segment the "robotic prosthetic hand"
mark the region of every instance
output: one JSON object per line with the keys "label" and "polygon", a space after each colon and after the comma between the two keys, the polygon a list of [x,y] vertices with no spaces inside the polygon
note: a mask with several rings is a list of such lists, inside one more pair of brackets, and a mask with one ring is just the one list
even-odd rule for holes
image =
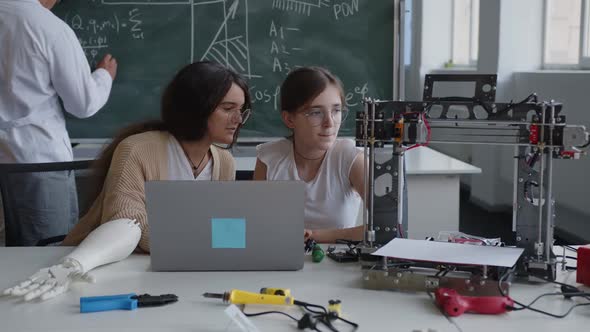
{"label": "robotic prosthetic hand", "polygon": [[43,300],[49,299],[67,291],[72,281],[81,280],[94,283],[94,278],[88,275],[88,272],[98,266],[119,261],[129,256],[136,247],[140,239],[141,233],[139,226],[135,221],[128,219],[118,219],[103,224],[90,233],[80,244],[76,249],[62,259],[61,263],[40,270],[32,276],[18,285],[4,290],[3,295],[23,296],[26,302],[39,297]]}

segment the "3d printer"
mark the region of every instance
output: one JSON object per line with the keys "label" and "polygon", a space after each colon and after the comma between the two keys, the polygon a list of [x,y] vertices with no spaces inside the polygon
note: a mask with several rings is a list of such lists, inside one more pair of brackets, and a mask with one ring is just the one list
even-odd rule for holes
{"label": "3d printer", "polygon": [[[495,101],[497,75],[426,75],[422,101],[383,101],[366,98],[364,111],[356,113],[356,144],[364,148],[365,161],[368,165],[365,184],[367,211],[364,216],[366,229],[364,242],[358,247],[361,258],[364,284],[367,288],[429,291],[441,287],[452,288],[463,294],[478,295],[496,295],[502,289],[507,290],[506,269],[486,266],[451,266],[446,264],[398,261],[370,255],[378,248],[401,234],[404,193],[404,154],[407,150],[432,143],[506,145],[514,147],[513,226],[516,246],[525,249],[516,269],[517,275],[552,280],[556,278],[556,258],[552,251],[555,218],[552,175],[553,159],[578,159],[589,144],[589,133],[583,125],[567,125],[561,103],[539,101],[534,93],[520,102],[499,103]],[[435,86],[443,82],[469,82],[476,88],[473,97],[435,97]],[[375,180],[385,175],[392,177],[384,195],[375,193]],[[391,159],[376,162],[376,150],[392,148]]]}

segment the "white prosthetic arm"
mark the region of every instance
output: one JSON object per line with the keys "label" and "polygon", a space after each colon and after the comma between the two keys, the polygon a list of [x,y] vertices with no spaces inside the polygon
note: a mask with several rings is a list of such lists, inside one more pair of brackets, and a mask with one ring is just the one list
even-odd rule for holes
{"label": "white prosthetic arm", "polygon": [[62,259],[60,263],[40,270],[28,279],[15,286],[3,291],[3,295],[23,296],[26,302],[39,297],[43,300],[49,299],[67,291],[72,281],[81,280],[94,283],[94,278],[88,275],[88,272],[98,266],[119,261],[126,258],[134,251],[141,237],[141,231],[138,224],[130,219],[117,219],[103,224],[90,233],[80,244],[76,249]]}

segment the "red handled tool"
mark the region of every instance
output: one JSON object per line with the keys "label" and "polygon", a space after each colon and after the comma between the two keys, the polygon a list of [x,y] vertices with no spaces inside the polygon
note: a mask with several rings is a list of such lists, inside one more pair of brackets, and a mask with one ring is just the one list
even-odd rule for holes
{"label": "red handled tool", "polygon": [[509,307],[515,306],[513,300],[506,296],[465,296],[458,294],[455,290],[447,288],[438,288],[435,293],[436,303],[440,307],[450,316],[458,316],[466,312],[482,314],[501,314],[509,311]]}

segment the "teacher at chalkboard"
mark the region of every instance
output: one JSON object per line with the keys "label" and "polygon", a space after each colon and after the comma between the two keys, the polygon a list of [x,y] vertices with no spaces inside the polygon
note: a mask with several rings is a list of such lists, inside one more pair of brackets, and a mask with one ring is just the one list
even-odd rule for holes
{"label": "teacher at chalkboard", "polygon": [[[0,163],[35,163],[69,161],[74,160],[60,100],[67,112],[79,118],[86,118],[93,115],[104,106],[108,99],[117,69],[117,61],[110,55],[106,55],[92,73],[83,50],[75,34],[70,27],[49,10],[59,1],[55,0],[0,0]],[[21,238],[19,242],[23,245],[34,245],[40,239],[67,233],[78,220],[78,209],[73,172],[53,173],[37,173],[10,185],[12,190],[19,197],[28,198],[17,201],[27,206],[14,208],[24,208],[27,213],[19,213],[18,227]]]}

